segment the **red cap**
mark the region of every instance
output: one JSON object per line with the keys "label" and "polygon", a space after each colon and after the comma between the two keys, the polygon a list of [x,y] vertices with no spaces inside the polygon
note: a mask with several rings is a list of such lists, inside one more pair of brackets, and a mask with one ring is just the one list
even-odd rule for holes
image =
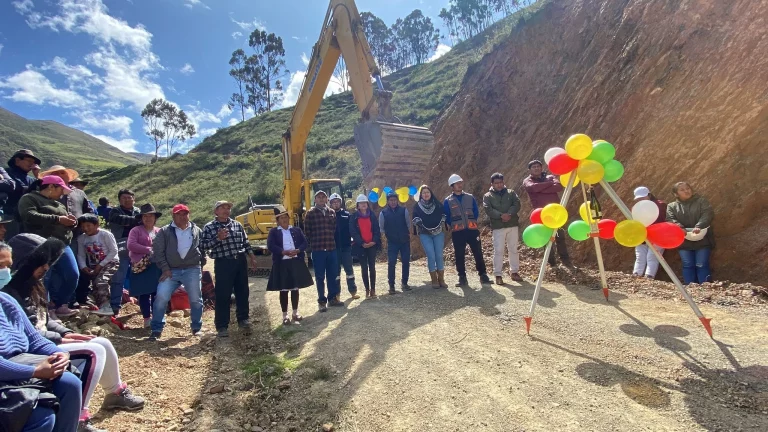
{"label": "red cap", "polygon": [[188,207],[186,205],[182,204],[177,204],[172,208],[172,212],[173,214],[177,214],[185,211],[189,213],[190,211]]}

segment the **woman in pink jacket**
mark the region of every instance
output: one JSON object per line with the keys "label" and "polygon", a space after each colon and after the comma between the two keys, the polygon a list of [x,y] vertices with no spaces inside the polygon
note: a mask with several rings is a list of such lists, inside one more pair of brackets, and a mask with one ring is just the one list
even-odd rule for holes
{"label": "woman in pink jacket", "polygon": [[156,265],[152,256],[152,246],[154,238],[160,229],[155,226],[157,219],[162,215],[150,204],[143,204],[140,209],[139,218],[142,224],[133,228],[129,233],[127,244],[132,270],[130,278],[130,296],[138,298],[140,307],[144,320],[144,328],[149,327],[153,302],[161,274],[160,268]]}

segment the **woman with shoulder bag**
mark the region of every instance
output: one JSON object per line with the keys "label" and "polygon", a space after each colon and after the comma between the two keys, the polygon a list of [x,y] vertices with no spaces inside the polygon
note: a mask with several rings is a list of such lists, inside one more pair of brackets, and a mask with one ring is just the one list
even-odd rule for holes
{"label": "woman with shoulder bag", "polygon": [[162,271],[156,264],[152,258],[153,251],[152,244],[160,228],[154,226],[163,213],[157,212],[152,204],[145,204],[140,207],[140,212],[136,219],[142,224],[132,228],[128,235],[127,246],[131,263],[131,272],[130,295],[138,299],[140,308],[144,319],[144,327],[149,328],[151,320],[151,314],[154,298]]}
{"label": "woman with shoulder bag", "polygon": [[368,199],[365,195],[361,194],[356,198],[356,212],[350,216],[350,233],[353,239],[352,250],[352,255],[357,257],[360,263],[362,276],[367,298],[376,298],[376,270],[375,268],[377,252],[381,250],[381,234],[378,219],[370,207]]}
{"label": "woman with shoulder bag", "polygon": [[428,185],[422,185],[419,194],[420,198],[413,212],[413,224],[414,234],[418,234],[427,258],[427,262],[433,288],[447,288],[444,278],[444,255],[443,255],[445,236],[443,229],[446,216],[443,211],[443,207],[437,199]]}

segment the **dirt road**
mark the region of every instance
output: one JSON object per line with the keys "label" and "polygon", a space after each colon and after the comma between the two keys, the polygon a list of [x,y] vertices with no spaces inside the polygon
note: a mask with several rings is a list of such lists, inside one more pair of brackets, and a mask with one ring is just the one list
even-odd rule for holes
{"label": "dirt road", "polygon": [[[413,292],[370,300],[347,301],[348,307],[317,313],[313,287],[302,290],[301,312],[306,318],[302,324],[283,329],[276,293],[265,293],[266,279],[252,279],[252,301],[260,318],[253,338],[244,338],[235,333],[228,341],[189,338],[184,329],[177,329],[158,345],[121,337],[117,342],[124,368],[143,371],[133,386],[152,401],[138,423],[135,414],[116,414],[100,424],[113,430],[203,430],[300,431],[321,430],[324,422],[341,431],[393,431],[640,430],[768,430],[768,315],[763,308],[718,308],[702,305],[703,312],[712,319],[716,340],[710,339],[685,302],[653,299],[613,292],[607,304],[599,291],[548,282],[542,293],[530,336],[525,335],[522,317],[527,313],[533,290],[531,283],[481,286],[476,278],[470,278],[471,287],[440,290],[420,286],[429,279],[420,262],[412,270]],[[266,355],[284,362],[268,367],[251,360]],[[386,266],[378,266],[380,280],[386,276]]]}

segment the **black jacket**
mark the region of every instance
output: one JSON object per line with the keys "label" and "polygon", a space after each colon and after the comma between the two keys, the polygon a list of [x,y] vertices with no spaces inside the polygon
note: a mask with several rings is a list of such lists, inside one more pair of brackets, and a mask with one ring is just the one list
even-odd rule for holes
{"label": "black jacket", "polygon": [[135,207],[130,211],[124,209],[119,205],[111,209],[107,222],[109,223],[109,228],[116,240],[126,239],[131,229],[141,224],[141,220],[137,217],[140,213],[139,209]]}
{"label": "black jacket", "polygon": [[0,171],[0,203],[3,207],[3,212],[6,214],[16,215],[17,211],[17,206],[21,196],[30,191],[30,187],[35,179],[14,165],[15,166],[9,166],[7,170]]}
{"label": "black jacket", "polygon": [[349,249],[352,242],[350,231],[350,214],[346,209],[341,209],[336,212],[336,223],[335,240],[337,249]]}

